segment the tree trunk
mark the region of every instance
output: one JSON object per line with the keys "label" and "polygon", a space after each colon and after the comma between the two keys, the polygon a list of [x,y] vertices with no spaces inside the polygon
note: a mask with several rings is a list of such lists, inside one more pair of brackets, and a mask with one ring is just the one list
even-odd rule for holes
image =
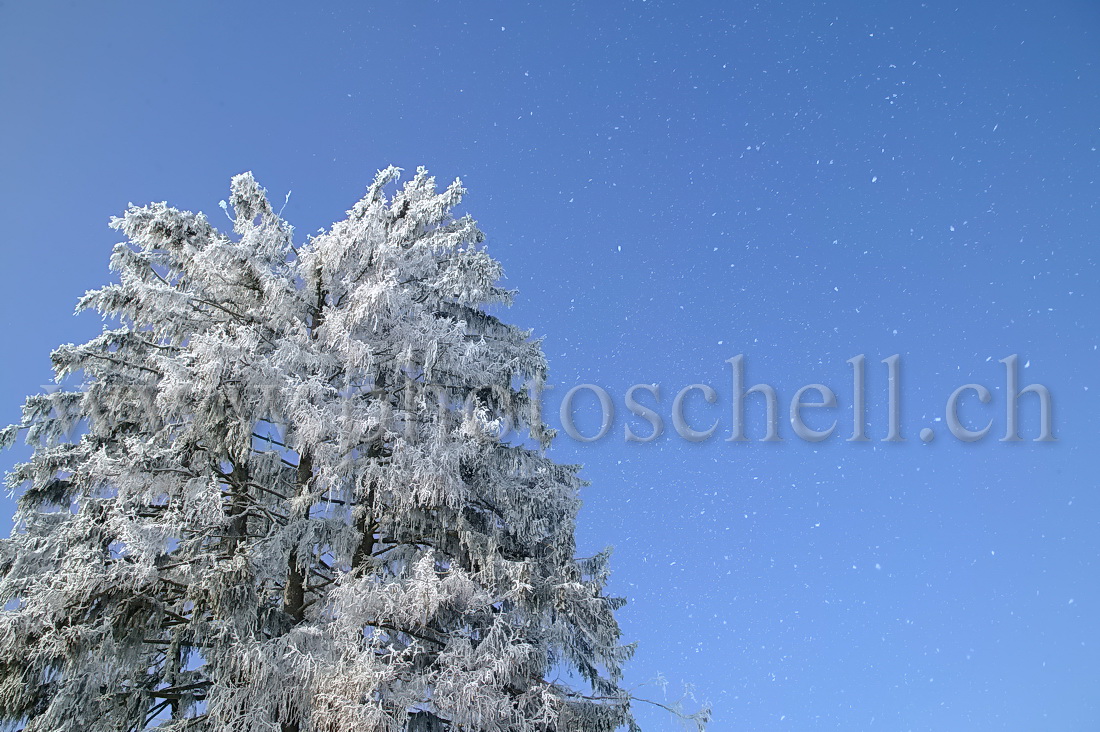
{"label": "tree trunk", "polygon": [[[291,549],[287,563],[287,580],[284,588],[283,609],[296,623],[301,622],[304,617],[306,569],[299,567],[297,559],[299,547],[296,543]],[[300,455],[297,472],[298,476],[296,498],[301,496],[308,490],[313,470],[313,459],[307,448]],[[308,517],[309,508],[298,510],[294,516],[295,519]]]}

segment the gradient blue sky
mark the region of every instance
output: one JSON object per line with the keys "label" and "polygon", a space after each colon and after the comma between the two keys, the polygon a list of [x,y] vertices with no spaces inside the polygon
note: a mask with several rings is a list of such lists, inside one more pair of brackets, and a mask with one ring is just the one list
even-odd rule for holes
{"label": "gradient blue sky", "polygon": [[[588,445],[560,439],[554,455],[586,466],[580,547],[616,546],[614,589],[631,599],[620,615],[628,638],[641,643],[628,677],[641,696],[664,697],[649,680],[690,681],[715,708],[714,730],[1100,730],[1100,549],[1097,440],[1100,425],[1097,172],[1100,159],[1100,5],[1087,0],[1028,2],[358,2],[0,2],[0,308],[0,422],[17,422],[22,398],[48,382],[50,349],[98,333],[97,317],[70,315],[79,295],[109,280],[110,217],[132,202],[166,201],[228,223],[218,208],[232,174],[251,169],[277,202],[293,190],[284,212],[302,237],[342,216],[381,166],[427,166],[443,183],[461,175],[471,192],[463,207],[478,218],[520,298],[508,317],[544,337],[556,385],[549,421],[565,388],[589,381],[610,390],[619,408],[611,437]],[[749,383],[768,381],[786,401],[803,383],[824,382],[838,392],[839,433],[825,443],[802,443],[783,424],[784,443],[727,443],[731,394],[728,358],[745,353]],[[639,382],[661,384],[665,422],[676,390],[700,381],[718,390],[718,404],[691,403],[693,421],[722,423],[715,440],[691,445],[671,432],[652,444],[626,444],[623,393]],[[1045,384],[1054,395],[1057,444],[1004,443],[1004,356],[1020,353],[1021,380]],[[973,445],[956,442],[936,420],[953,388],[976,380],[994,392],[988,409],[967,411],[972,424],[995,418],[993,436]],[[867,353],[870,443],[848,443],[852,396],[847,358]],[[885,356],[902,357],[904,444],[884,444]],[[1024,435],[1037,435],[1037,409],[1023,400]],[[750,436],[762,436],[763,410],[749,403]],[[673,727],[667,716],[644,711],[647,730]],[[2,470],[27,454],[18,448],[0,456]],[[590,428],[595,399],[576,403]],[[916,438],[927,425],[939,435],[928,445]]]}

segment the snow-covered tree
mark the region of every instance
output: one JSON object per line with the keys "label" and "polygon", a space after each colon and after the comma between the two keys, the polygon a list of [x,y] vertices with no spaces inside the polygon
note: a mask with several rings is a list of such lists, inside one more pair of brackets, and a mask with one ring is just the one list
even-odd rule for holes
{"label": "snow-covered tree", "polygon": [[19,500],[14,529],[0,553],[0,719],[9,728],[31,731],[166,730],[341,732],[356,730],[611,730],[634,725],[629,694],[620,687],[622,665],[629,656],[613,613],[622,602],[604,594],[608,556],[576,560],[574,530],[580,485],[575,467],[556,464],[544,454],[552,436],[535,407],[547,366],[538,342],[488,311],[512,298],[474,220],[450,215],[465,191],[458,180],[441,192],[423,169],[399,188],[397,168],[384,169],[343,220],[296,249],[292,232],[249,173],[233,178],[230,199],[234,235],[219,233],[204,216],[158,204],[134,206],[111,224],[127,236],[110,258],[119,282],[85,294],[77,309],[96,309],[115,326],[85,344],[60,346],[51,357],[61,389],[28,398],[22,423],[0,431],[0,442],[10,444],[23,429],[34,455],[7,477]]}

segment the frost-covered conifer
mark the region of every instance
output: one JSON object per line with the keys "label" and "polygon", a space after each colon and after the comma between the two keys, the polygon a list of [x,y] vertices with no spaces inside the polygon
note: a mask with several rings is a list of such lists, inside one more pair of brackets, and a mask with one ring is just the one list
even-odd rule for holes
{"label": "frost-covered conifer", "polygon": [[[473,220],[450,216],[464,191],[458,180],[441,193],[423,169],[398,190],[396,168],[383,170],[345,219],[296,249],[291,232],[249,173],[232,181],[233,236],[219,233],[204,216],[158,204],[132,207],[112,224],[127,237],[110,259],[119,282],[87,293],[78,308],[97,310],[118,325],[83,345],[63,345],[52,354],[55,375],[82,383],[27,399],[23,423],[0,431],[0,442],[10,444],[23,429],[35,452],[7,478],[19,499],[15,529],[0,551],[0,721],[26,732],[159,729],[256,732],[611,730],[634,724],[619,670],[628,657],[613,612],[621,602],[604,594],[608,557],[575,560],[574,527],[580,482],[574,467],[555,464],[543,454],[552,436],[532,407],[547,367],[538,342],[485,310],[511,298]],[[502,425],[511,419],[526,441],[501,440]]]}

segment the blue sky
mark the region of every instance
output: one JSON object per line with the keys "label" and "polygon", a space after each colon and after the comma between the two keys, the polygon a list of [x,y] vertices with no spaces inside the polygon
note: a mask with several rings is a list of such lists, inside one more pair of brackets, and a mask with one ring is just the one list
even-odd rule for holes
{"label": "blue sky", "polygon": [[[77,297],[108,280],[107,261],[116,236],[105,224],[128,204],[162,200],[219,218],[231,175],[250,169],[277,201],[293,190],[284,212],[302,237],[340,218],[382,166],[427,167],[443,182],[460,175],[471,192],[463,206],[478,219],[520,298],[507,317],[544,337],[555,385],[547,412],[570,386],[589,382],[607,389],[618,407],[612,433],[594,444],[560,439],[554,455],[586,466],[580,544],[585,551],[616,545],[614,588],[632,601],[620,614],[627,636],[641,644],[628,676],[640,695],[663,699],[652,678],[691,682],[715,706],[715,730],[1092,730],[1100,727],[1100,589],[1096,438],[1100,426],[1097,173],[1100,160],[1100,7],[1092,2],[632,2],[80,3],[0,3],[0,206],[5,224],[0,285],[0,422],[16,422],[22,398],[48,382],[50,349],[99,332],[95,315],[71,316]],[[768,382],[780,393],[783,443],[728,443],[731,357],[744,353],[749,383]],[[1005,392],[1002,358],[1018,352],[1022,384],[1043,383],[1053,395],[1056,443],[1003,443]],[[815,381],[835,389],[839,407],[806,419],[818,427],[837,417],[837,435],[814,445],[793,437],[785,406],[798,387]],[[966,404],[969,425],[995,419],[990,438],[963,445],[938,422],[952,389],[972,381],[991,388],[991,405]],[[652,444],[626,444],[622,428],[648,429],[625,410],[624,393],[635,383],[660,383],[666,434]],[[689,399],[693,424],[721,423],[716,438],[695,445],[676,436],[669,418],[674,393],[695,382],[715,387],[717,404]],[[867,355],[869,443],[851,443],[851,356]],[[886,356],[901,354],[903,443],[885,443]],[[1038,435],[1035,397],[1020,400],[1024,437]],[[762,437],[763,410],[748,402],[749,436]],[[577,400],[578,423],[591,429],[595,399]],[[646,711],[647,729],[672,728],[666,716]],[[5,469],[27,453],[17,448],[0,457]],[[931,444],[916,437],[924,426],[937,430]]]}

